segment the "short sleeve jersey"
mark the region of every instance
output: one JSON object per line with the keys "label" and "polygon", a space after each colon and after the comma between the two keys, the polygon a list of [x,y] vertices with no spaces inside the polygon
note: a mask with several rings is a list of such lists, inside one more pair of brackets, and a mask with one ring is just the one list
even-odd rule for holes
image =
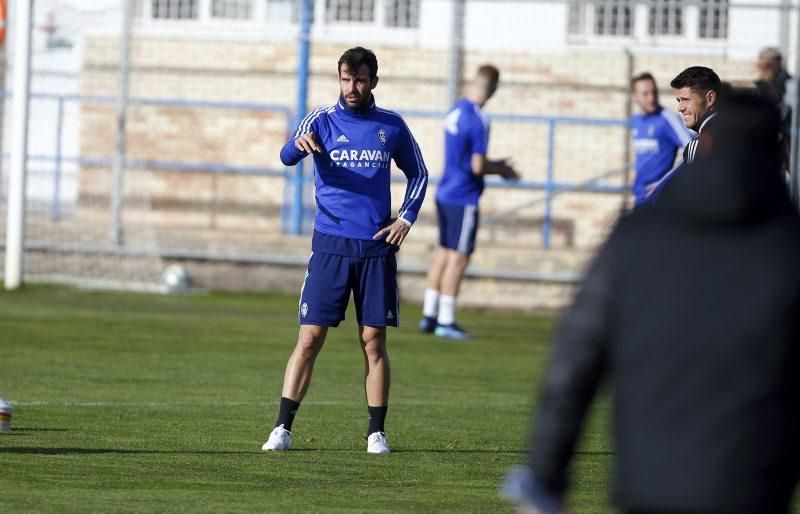
{"label": "short sleeve jersey", "polygon": [[487,151],[490,128],[489,120],[482,112],[478,105],[465,98],[455,104],[445,117],[445,162],[444,171],[437,190],[436,198],[438,202],[456,205],[477,205],[484,188],[484,178],[472,172],[472,156],[476,154],[485,155]]}

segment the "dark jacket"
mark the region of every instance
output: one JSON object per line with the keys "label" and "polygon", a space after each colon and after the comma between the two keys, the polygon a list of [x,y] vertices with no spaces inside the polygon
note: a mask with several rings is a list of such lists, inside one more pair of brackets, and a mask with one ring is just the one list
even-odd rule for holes
{"label": "dark jacket", "polygon": [[626,509],[689,510],[759,514],[787,513],[800,462],[800,224],[777,171],[776,120],[769,119],[771,133],[761,136],[751,128],[739,132],[725,111],[718,122],[733,127],[728,133],[716,133],[710,156],[702,155],[668,186],[657,205],[637,210],[621,220],[591,266],[574,304],[561,322],[537,415],[529,464],[536,478],[557,496],[566,488],[566,471],[587,407],[602,378],[609,376],[614,408],[615,502]]}
{"label": "dark jacket", "polygon": [[683,162],[688,165],[692,163],[696,158],[699,150],[708,144],[707,141],[713,137],[713,133],[716,123],[718,112],[714,111],[707,114],[702,120],[697,129],[698,134],[696,138],[688,143],[684,148],[682,156]]}

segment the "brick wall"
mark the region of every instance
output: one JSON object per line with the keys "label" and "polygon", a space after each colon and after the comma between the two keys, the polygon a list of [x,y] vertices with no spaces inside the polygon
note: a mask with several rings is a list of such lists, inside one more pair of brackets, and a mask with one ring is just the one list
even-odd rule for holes
{"label": "brick wall", "polygon": [[[296,44],[137,38],[133,44],[131,96],[274,103],[293,108],[295,103]],[[464,62],[468,73],[482,63],[494,63],[502,70],[502,85],[486,112],[532,115],[623,119],[626,110],[628,61],[622,53],[581,53],[552,55],[469,53]],[[181,160],[279,168],[278,150],[285,140],[287,121],[282,114],[240,110],[132,105],[128,141],[130,156],[140,159]],[[147,203],[130,202],[128,220],[146,216],[150,223],[202,228],[219,227],[228,230],[278,230],[277,215],[286,190],[283,178],[240,177],[141,169],[131,171],[126,178],[126,196],[147,196]],[[447,52],[408,48],[374,47],[379,59],[381,81],[374,94],[381,105],[393,109],[446,110]],[[555,137],[554,176],[557,181],[579,182],[620,166],[626,161],[624,128],[559,125]],[[569,193],[553,200],[554,246],[568,248],[591,248],[601,241],[620,208],[620,196]],[[525,180],[545,181],[547,168],[547,124],[498,121],[493,124],[489,157],[511,157]],[[651,70],[664,88],[675,74],[691,64],[703,64],[715,68],[725,80],[745,80],[753,75],[752,62],[658,54],[642,54],[635,57],[634,71]],[[115,95],[118,40],[96,37],[86,40],[82,86],[83,94]],[[512,222],[487,225],[480,238],[492,245],[540,246],[544,202],[516,212]],[[113,107],[86,103],[81,114],[81,154],[106,157],[113,151]],[[312,49],[309,107],[333,103],[337,97],[336,64],[343,47],[317,44]],[[420,144],[431,174],[439,175],[442,163],[441,120],[409,117],[408,122]],[[102,168],[80,170],[80,193],[84,208],[107,204],[110,171]],[[501,212],[543,196],[541,192],[501,189],[488,191],[482,204],[483,215]],[[422,222],[433,223],[433,201],[426,203]],[[667,88],[661,101],[670,108],[674,103]],[[396,186],[395,197],[402,196],[403,186]],[[621,184],[621,176],[604,183]],[[432,225],[419,231],[433,234]],[[133,205],[148,205],[137,212]]]}

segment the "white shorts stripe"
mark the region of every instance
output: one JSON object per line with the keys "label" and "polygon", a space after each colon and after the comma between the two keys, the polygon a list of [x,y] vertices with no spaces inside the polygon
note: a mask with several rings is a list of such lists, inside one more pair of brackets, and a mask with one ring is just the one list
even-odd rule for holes
{"label": "white shorts stripe", "polygon": [[464,216],[462,222],[462,226],[457,251],[461,253],[467,253],[469,249],[470,236],[475,224],[475,211],[477,206],[473,205],[466,205],[464,208]]}
{"label": "white shorts stripe", "polygon": [[302,317],[302,308],[303,294],[309,272],[308,268],[310,267],[310,261],[313,256],[313,251],[312,251],[309,258],[309,263],[300,291],[300,295],[298,303],[298,318]]}

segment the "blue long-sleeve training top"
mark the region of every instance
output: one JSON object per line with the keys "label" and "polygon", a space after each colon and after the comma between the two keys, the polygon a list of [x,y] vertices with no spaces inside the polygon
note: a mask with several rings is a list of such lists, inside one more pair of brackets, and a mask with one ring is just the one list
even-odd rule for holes
{"label": "blue long-sleeve training top", "polygon": [[314,110],[303,119],[294,135],[282,148],[280,155],[284,165],[293,166],[308,154],[295,148],[295,138],[312,131],[321,152],[313,154],[317,205],[315,229],[321,233],[354,239],[371,240],[374,234],[386,226],[391,218],[390,161],[394,161],[407,177],[408,185],[398,216],[410,224],[415,221],[425,196],[428,179],[428,173],[419,147],[401,116],[394,112],[376,107],[374,103],[360,111],[351,110],[341,99],[335,105]]}
{"label": "blue long-sleeve training top", "polygon": [[675,168],[675,162],[676,154],[692,141],[693,135],[685,126],[681,118],[676,112],[667,110],[660,107],[652,114],[638,114],[631,117],[630,122],[634,148],[636,155],[636,174],[633,188],[636,204],[648,201],[648,186],[658,182]]}

